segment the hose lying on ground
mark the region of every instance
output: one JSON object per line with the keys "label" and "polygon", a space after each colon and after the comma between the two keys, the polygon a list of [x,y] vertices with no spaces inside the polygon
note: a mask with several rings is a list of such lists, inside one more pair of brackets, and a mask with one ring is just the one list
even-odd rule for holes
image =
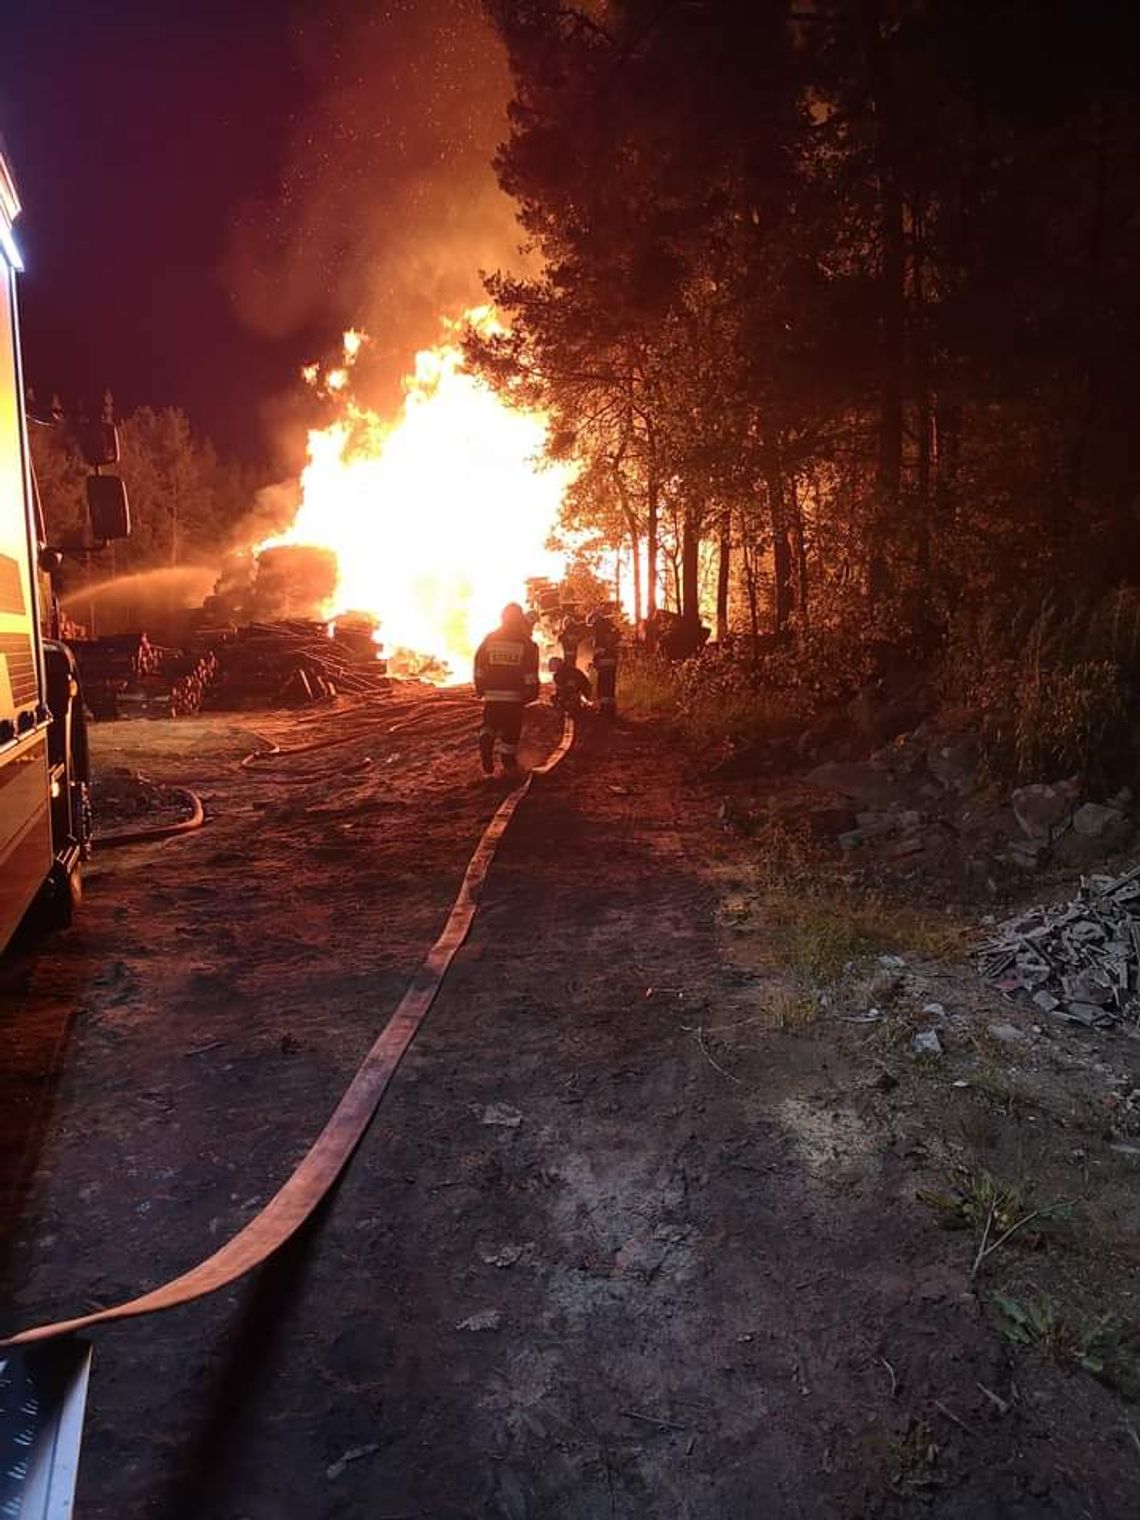
{"label": "hose lying on ground", "polygon": [[453,959],[469,933],[498,844],[535,778],[551,773],[568,752],[574,740],[574,723],[567,717],[560,742],[546,762],[517,783],[498,806],[475,848],[445,926],[359,1067],[328,1122],[297,1167],[262,1210],[217,1251],[180,1276],[136,1298],[68,1320],[37,1326],[0,1342],[2,1347],[43,1341],[102,1323],[161,1311],[207,1295],[237,1280],[265,1261],[295,1233],[315,1209],[348,1162],[363,1137],[402,1058],[429,1012]]}
{"label": "hose lying on ground", "polygon": [[95,835],[93,843],[100,850],[129,844],[145,842],[177,836],[191,832],[201,827],[205,820],[205,811],[199,795],[187,787],[170,786],[165,789],[182,797],[190,803],[192,811],[190,817],[164,825],[158,825],[143,829],[123,831]]}

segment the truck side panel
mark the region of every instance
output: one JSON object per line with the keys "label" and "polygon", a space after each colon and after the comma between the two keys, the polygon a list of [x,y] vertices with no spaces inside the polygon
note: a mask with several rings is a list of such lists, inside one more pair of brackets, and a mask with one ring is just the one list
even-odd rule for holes
{"label": "truck side panel", "polygon": [[39,641],[32,529],[28,499],[15,308],[15,275],[0,250],[0,950],[48,877],[53,861],[47,745],[48,715],[44,700]]}
{"label": "truck side panel", "polygon": [[0,766],[0,947],[6,944],[48,875],[52,862],[52,843],[46,734],[39,731],[17,745]]}

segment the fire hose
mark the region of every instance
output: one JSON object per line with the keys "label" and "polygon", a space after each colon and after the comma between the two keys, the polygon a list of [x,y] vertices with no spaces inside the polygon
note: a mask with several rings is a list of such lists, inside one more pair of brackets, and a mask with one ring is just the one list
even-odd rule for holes
{"label": "fire hose", "polygon": [[488,872],[502,837],[535,778],[550,774],[566,755],[574,740],[574,723],[566,717],[560,741],[545,763],[533,769],[500,803],[477,844],[444,927],[394,1011],[363,1060],[326,1125],[295,1170],[259,1213],[220,1249],[188,1271],[138,1297],[88,1314],[31,1328],[0,1342],[0,1346],[25,1346],[78,1332],[100,1324],[166,1310],[215,1292],[251,1272],[288,1241],[314,1211],[347,1164],[364,1135],[399,1064],[431,1008],[453,959],[466,939],[480,903]]}
{"label": "fire hose", "polygon": [[114,832],[106,835],[96,835],[94,842],[99,850],[130,844],[159,840],[191,832],[201,827],[206,819],[201,797],[191,789],[179,786],[168,786],[166,790],[185,798],[191,806],[191,813],[187,818],[164,825],[158,825],[143,829]]}

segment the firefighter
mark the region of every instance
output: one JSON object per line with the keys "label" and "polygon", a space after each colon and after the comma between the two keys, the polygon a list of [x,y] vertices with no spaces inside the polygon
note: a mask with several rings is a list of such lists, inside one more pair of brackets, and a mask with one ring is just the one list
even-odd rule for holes
{"label": "firefighter", "polygon": [[618,633],[606,611],[599,610],[589,618],[589,627],[593,637],[593,667],[596,675],[598,708],[602,718],[612,720],[616,715],[616,683],[618,652]]}
{"label": "firefighter", "polygon": [[592,691],[588,677],[579,669],[558,656],[552,656],[548,663],[553,683],[553,706],[561,713],[573,716],[591,705]]}
{"label": "firefighter", "polygon": [[517,748],[521,732],[524,708],[537,699],[539,683],[539,651],[531,636],[530,626],[520,605],[511,602],[503,610],[500,626],[483,640],[475,654],[474,679],[476,693],[483,699],[482,725],[479,736],[480,759],[485,775],[493,774],[496,739],[504,774],[513,775],[517,770]]}
{"label": "firefighter", "polygon": [[566,664],[571,667],[576,667],[579,647],[588,632],[586,626],[575,607],[568,608],[558,635],[559,642],[562,648],[562,656]]}

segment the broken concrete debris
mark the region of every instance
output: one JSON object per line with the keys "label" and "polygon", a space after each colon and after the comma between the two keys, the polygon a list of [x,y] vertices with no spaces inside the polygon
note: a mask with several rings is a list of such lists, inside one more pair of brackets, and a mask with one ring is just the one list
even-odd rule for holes
{"label": "broken concrete debris", "polygon": [[1040,1011],[1089,1027],[1101,1029],[1121,1025],[1140,1027],[1140,865],[1117,877],[1100,874],[1082,877],[1079,896],[1063,906],[1033,908],[1007,921],[977,952],[980,973],[988,983],[1007,995],[1026,994]]}

